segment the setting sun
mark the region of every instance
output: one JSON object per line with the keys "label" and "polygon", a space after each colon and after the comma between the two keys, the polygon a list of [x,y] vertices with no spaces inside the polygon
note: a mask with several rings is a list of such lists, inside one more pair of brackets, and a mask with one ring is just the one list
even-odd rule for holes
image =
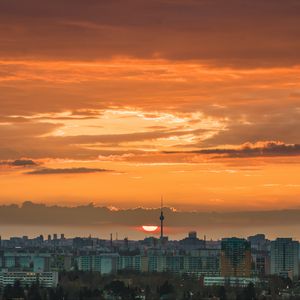
{"label": "setting sun", "polygon": [[158,228],[158,226],[150,225],[143,225],[142,228],[145,232],[155,232]]}

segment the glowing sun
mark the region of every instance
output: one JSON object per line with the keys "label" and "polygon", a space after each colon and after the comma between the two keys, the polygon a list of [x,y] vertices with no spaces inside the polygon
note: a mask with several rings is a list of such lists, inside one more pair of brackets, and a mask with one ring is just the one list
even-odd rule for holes
{"label": "glowing sun", "polygon": [[143,225],[142,228],[145,232],[153,232],[157,230],[158,228],[158,226],[150,225]]}

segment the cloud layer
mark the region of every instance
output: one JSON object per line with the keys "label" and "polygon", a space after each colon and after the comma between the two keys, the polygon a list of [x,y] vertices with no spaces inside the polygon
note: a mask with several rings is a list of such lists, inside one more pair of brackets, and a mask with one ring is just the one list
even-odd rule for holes
{"label": "cloud layer", "polygon": [[300,138],[300,31],[300,3],[296,0],[279,1],[208,0],[64,0],[38,1],[0,0],[0,34],[1,38],[0,59],[0,202],[22,202],[24,198],[52,203],[71,202],[81,203],[86,201],[85,195],[99,203],[105,200],[128,207],[141,200],[149,205],[163,192],[177,207],[207,208],[219,210],[239,209],[247,203],[247,209],[275,207],[297,207],[299,198]]}
{"label": "cloud layer", "polygon": [[[37,204],[27,201],[20,206],[16,205],[8,205],[0,206],[0,221],[2,225],[9,224],[44,225],[53,225],[58,224],[62,225],[109,226],[121,225],[126,226],[140,226],[144,224],[159,224],[159,220],[160,208],[149,209],[145,208],[123,209],[112,209],[105,207],[97,207],[92,204],[74,207],[54,206],[46,206],[43,204]],[[177,211],[171,208],[165,207],[164,211],[167,226],[176,227],[192,226],[206,228],[212,227],[216,229],[221,226],[229,227],[268,226],[275,226],[279,223],[283,223],[286,225],[300,225],[299,209],[289,210],[273,210],[245,212],[225,212],[221,213],[211,212],[201,212]]]}
{"label": "cloud layer", "polygon": [[248,66],[261,65],[293,65],[299,63],[300,46],[299,41],[299,2],[295,0],[282,1],[276,0],[271,2],[256,0],[251,1],[231,0],[225,2],[221,0],[205,1],[196,1],[192,0],[184,1],[155,0],[150,2],[146,0],[104,1],[87,1],[56,0],[45,3],[35,0],[26,1],[26,4],[16,0],[2,0],[0,6],[2,31],[1,35],[5,47],[1,47],[1,56],[8,57],[36,57],[43,58],[91,60],[121,56],[148,58],[158,57],[181,60],[192,59],[203,60],[226,65]]}

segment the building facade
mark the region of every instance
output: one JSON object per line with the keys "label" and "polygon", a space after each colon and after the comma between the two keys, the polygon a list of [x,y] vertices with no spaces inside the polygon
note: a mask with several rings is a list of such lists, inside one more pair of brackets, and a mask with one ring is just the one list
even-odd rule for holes
{"label": "building facade", "polygon": [[299,241],[293,241],[292,238],[277,238],[276,240],[271,242],[271,274],[287,277],[290,277],[291,279],[299,277]]}
{"label": "building facade", "polygon": [[12,285],[13,286],[16,281],[19,281],[22,286],[26,286],[26,285],[30,286],[35,283],[39,283],[40,286],[49,288],[52,287],[56,287],[58,283],[58,272],[30,272],[16,271],[12,271],[2,270],[0,273],[0,285],[3,287],[8,285]]}
{"label": "building facade", "polygon": [[226,238],[222,239],[221,246],[221,276],[226,277],[251,277],[251,248],[250,244],[247,240],[233,237],[234,238]]}

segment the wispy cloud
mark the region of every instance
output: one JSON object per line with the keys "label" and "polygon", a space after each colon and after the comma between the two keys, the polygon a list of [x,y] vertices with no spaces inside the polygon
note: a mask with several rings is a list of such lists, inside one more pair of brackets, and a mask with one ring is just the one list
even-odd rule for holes
{"label": "wispy cloud", "polygon": [[43,168],[34,170],[26,173],[26,174],[31,175],[45,175],[64,174],[77,174],[94,173],[111,172],[111,170],[95,168],[86,168],[83,167],[79,168]]}

